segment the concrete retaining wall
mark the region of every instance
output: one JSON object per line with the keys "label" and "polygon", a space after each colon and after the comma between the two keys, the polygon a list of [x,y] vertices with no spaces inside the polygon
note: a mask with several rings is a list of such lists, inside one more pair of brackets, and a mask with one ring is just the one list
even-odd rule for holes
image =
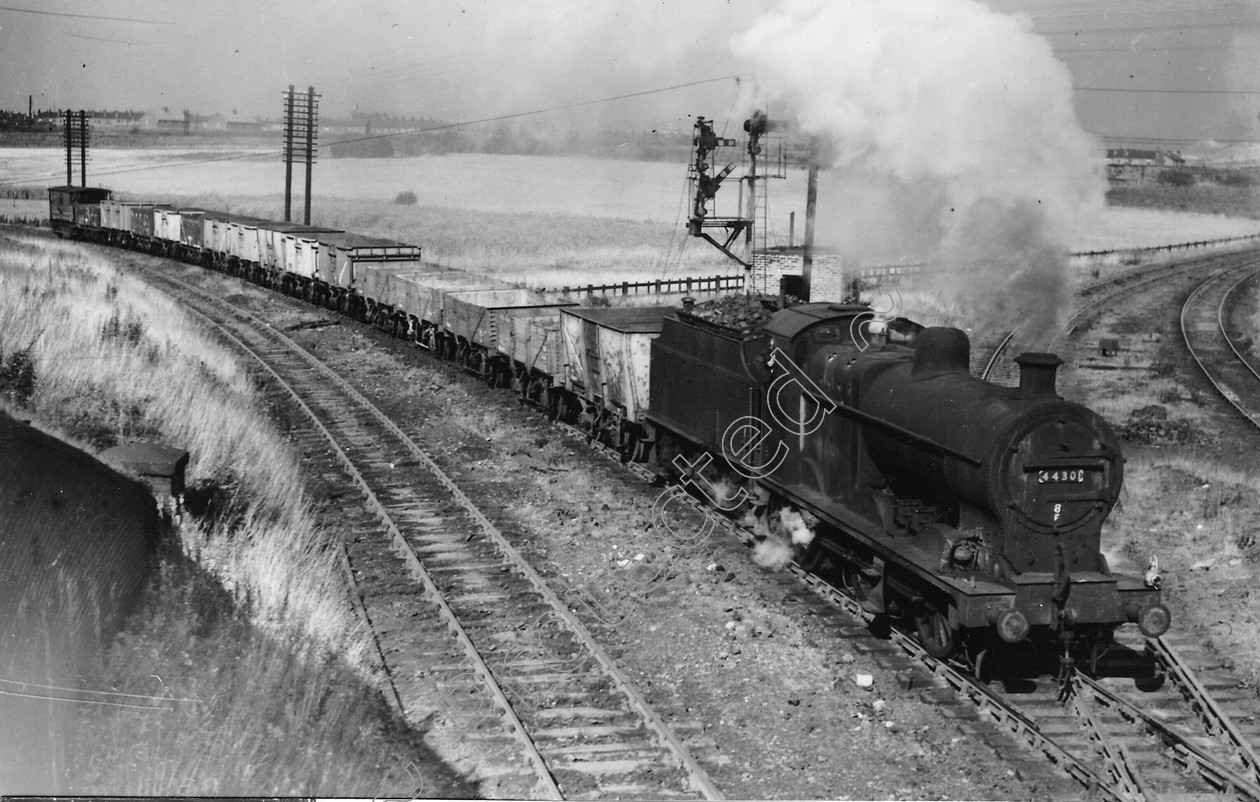
{"label": "concrete retaining wall", "polygon": [[53,688],[91,687],[81,676],[86,659],[116,633],[144,585],[153,562],[159,525],[156,502],[144,485],[120,475],[91,456],[0,413],[0,722],[0,793],[47,793],[55,790],[62,769],[62,740],[71,702],[41,700]]}

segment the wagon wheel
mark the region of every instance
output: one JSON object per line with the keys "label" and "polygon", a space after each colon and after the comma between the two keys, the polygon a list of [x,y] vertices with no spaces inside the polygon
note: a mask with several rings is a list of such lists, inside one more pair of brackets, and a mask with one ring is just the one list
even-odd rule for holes
{"label": "wagon wheel", "polygon": [[635,427],[628,427],[624,434],[623,441],[618,449],[620,453],[620,462],[623,464],[639,461],[635,458],[641,453],[642,449],[640,444],[641,438],[640,434]]}
{"label": "wagon wheel", "polygon": [[540,399],[547,420],[556,422],[558,413],[558,399],[557,394],[551,387],[545,387],[542,391]]}
{"label": "wagon wheel", "polygon": [[946,659],[957,649],[957,637],[949,622],[948,611],[942,611],[934,603],[925,603],[921,611],[915,615],[916,632],[920,643],[928,654],[937,659]]}
{"label": "wagon wheel", "polygon": [[636,432],[634,438],[634,442],[631,459],[632,462],[643,463],[648,461],[653,444],[652,439],[645,433]]}
{"label": "wagon wheel", "polygon": [[489,378],[490,386],[494,388],[507,388],[511,383],[511,370],[500,362],[491,362]]}
{"label": "wagon wheel", "polygon": [[603,432],[603,426],[604,412],[602,408],[597,408],[590,404],[591,409],[587,411],[580,423],[586,435],[588,443],[597,440],[604,443],[604,438],[601,436]]}

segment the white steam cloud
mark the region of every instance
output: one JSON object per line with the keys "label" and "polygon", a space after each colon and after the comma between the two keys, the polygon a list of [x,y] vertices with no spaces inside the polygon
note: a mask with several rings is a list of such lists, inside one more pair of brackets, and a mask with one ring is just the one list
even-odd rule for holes
{"label": "white steam cloud", "polygon": [[775,571],[783,570],[794,559],[795,549],[810,546],[815,536],[814,528],[818,520],[807,512],[803,513],[789,507],[783,507],[776,512],[758,519],[755,534],[764,538],[754,546],[752,557],[754,563],[764,568]]}
{"label": "white steam cloud", "polygon": [[756,87],[747,99],[747,110],[770,104],[772,117],[791,116],[803,132],[818,138],[833,183],[845,189],[842,213],[817,222],[821,241],[833,242],[860,260],[926,259],[939,267],[946,300],[964,304],[994,325],[1010,326],[1022,321],[1026,345],[1048,336],[1059,322],[1074,285],[1068,267],[1069,242],[1078,225],[1101,207],[1106,182],[1094,161],[1099,150],[1078,124],[1072,104],[1071,76],[1025,18],[1000,14],[973,0],[788,0],[733,40],[733,50],[756,69]]}

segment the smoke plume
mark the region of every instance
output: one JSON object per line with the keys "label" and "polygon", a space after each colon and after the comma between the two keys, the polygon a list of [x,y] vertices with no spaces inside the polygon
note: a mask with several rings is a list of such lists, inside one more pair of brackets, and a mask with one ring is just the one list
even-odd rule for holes
{"label": "smoke plume", "polygon": [[1024,321],[1023,340],[1030,345],[1054,330],[1070,298],[1074,282],[1067,267],[1071,239],[1078,226],[1101,207],[1105,180],[1093,162],[1097,149],[1076,121],[1069,73],[1026,18],[1000,14],[973,0],[789,0],[732,41],[735,53],[756,67],[756,83],[746,99],[748,109],[770,104],[773,116],[790,116],[802,132],[818,139],[842,202],[817,221],[820,241],[834,242],[859,261],[928,260],[948,301],[965,304],[989,324],[1008,327]]}

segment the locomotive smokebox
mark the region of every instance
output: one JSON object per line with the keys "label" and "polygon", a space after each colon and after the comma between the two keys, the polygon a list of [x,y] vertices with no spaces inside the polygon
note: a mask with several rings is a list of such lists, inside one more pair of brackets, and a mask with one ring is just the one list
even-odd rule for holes
{"label": "locomotive smokebox", "polygon": [[1057,398],[1056,383],[1056,375],[1058,367],[1063,364],[1063,360],[1053,353],[1035,352],[1027,352],[1016,357],[1015,361],[1020,367],[1020,378],[1019,387],[1020,395],[1025,398]]}

